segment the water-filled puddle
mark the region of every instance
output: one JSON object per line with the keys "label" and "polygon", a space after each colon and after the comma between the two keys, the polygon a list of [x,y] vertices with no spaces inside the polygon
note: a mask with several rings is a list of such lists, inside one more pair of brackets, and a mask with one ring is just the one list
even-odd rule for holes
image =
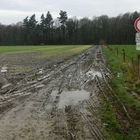
{"label": "water-filled puddle", "polygon": [[64,108],[65,106],[72,105],[76,105],[80,102],[85,101],[83,100],[88,100],[90,96],[89,92],[88,92],[84,90],[79,90],[75,91],[63,91],[59,96],[58,93],[57,95],[58,91],[54,91],[52,92],[52,96],[53,100],[56,100],[57,97],[59,101],[58,102],[58,108]]}
{"label": "water-filled puddle", "polygon": [[2,73],[6,73],[8,68],[9,67],[3,66],[0,71]]}
{"label": "water-filled puddle", "polygon": [[91,70],[92,71],[89,71],[85,74],[88,76],[92,76],[94,80],[95,76],[102,77],[102,76],[100,72]]}

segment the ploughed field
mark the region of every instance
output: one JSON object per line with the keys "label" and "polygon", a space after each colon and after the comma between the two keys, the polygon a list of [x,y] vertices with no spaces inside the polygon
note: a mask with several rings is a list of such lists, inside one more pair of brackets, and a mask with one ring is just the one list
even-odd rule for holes
{"label": "ploughed field", "polygon": [[47,66],[55,64],[53,63],[64,61],[64,59],[68,59],[72,56],[79,53],[83,50],[88,48],[91,46],[81,45],[75,45],[59,46],[55,46],[51,45],[53,46],[0,46],[0,70],[3,71],[7,70],[7,72],[5,76],[6,79],[3,79],[1,75],[0,84],[1,87],[2,85],[2,84],[7,82],[7,80],[13,83],[17,81],[21,80],[26,76],[24,75],[28,75],[31,73],[35,73],[44,66]]}
{"label": "ploughed field", "polygon": [[76,140],[92,140],[105,139],[102,132],[103,125],[98,114],[98,108],[100,107],[99,90],[97,81],[100,81],[105,75],[109,77],[110,71],[105,67],[103,58],[100,47],[86,46],[32,46],[30,47],[1,47],[0,50],[1,85],[0,90],[0,139],[5,140]]}

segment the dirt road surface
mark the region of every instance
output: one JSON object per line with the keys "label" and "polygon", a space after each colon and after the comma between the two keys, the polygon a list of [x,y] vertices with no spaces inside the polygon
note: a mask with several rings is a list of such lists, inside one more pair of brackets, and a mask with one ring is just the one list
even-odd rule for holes
{"label": "dirt road surface", "polygon": [[0,102],[0,140],[103,140],[105,139],[101,131],[101,129],[103,126],[98,115],[98,108],[100,104],[98,96],[97,87],[95,81],[96,77],[102,78],[101,69],[106,73],[108,72],[104,69],[102,69],[103,61],[99,47],[92,47],[78,55],[60,63],[53,64],[50,68],[43,66],[37,71],[32,75],[28,75],[23,81],[17,82],[14,86],[10,86],[10,89],[6,90],[6,86],[1,89]]}

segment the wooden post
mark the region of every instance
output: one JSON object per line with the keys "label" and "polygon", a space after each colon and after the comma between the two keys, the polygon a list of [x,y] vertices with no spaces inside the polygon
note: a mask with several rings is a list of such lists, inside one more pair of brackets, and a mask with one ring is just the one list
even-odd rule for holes
{"label": "wooden post", "polygon": [[133,71],[135,72],[135,66],[133,56],[131,59]]}
{"label": "wooden post", "polygon": [[138,55],[138,80],[140,80],[140,55]]}
{"label": "wooden post", "polygon": [[126,58],[125,49],[122,50],[123,54],[123,62],[127,61],[126,60]]}

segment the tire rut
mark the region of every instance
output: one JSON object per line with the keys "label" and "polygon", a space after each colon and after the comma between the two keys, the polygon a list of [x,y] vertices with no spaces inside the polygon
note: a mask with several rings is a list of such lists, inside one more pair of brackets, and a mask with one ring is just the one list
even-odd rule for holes
{"label": "tire rut", "polygon": [[[79,55],[74,57],[67,61],[59,64],[48,69],[43,68],[43,72],[41,76],[37,76],[34,82],[25,82],[24,86],[20,85],[15,88],[15,90],[12,89],[7,93],[3,95],[3,100],[0,101],[1,108],[0,129],[0,139],[7,140],[39,140],[90,140],[105,140],[103,135],[101,131],[101,122],[99,118],[98,119],[96,113],[100,105],[98,97],[96,93],[96,88],[98,88],[96,84],[96,75],[100,78],[103,77],[99,71],[103,68],[99,64],[100,62],[96,59],[99,49],[98,47],[94,47],[85,51]],[[7,111],[4,112],[3,113],[2,109]],[[5,109],[6,107],[10,109]],[[11,108],[9,107],[11,104]]]}

